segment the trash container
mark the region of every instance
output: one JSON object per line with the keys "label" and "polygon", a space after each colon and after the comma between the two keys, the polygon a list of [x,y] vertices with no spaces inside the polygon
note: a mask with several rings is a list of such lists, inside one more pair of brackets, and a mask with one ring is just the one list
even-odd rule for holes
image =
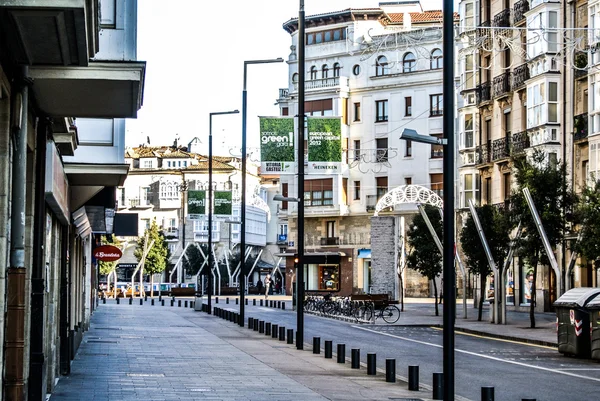
{"label": "trash container", "polygon": [[591,354],[591,345],[589,329],[590,325],[590,316],[588,311],[585,307],[588,302],[600,293],[600,288],[575,288],[566,292],[553,303],[556,308],[557,318],[558,351],[563,354],[586,358],[590,358]]}
{"label": "trash container", "polygon": [[600,294],[586,304],[586,308],[589,312],[591,331],[590,335],[591,337],[591,358],[596,360],[600,360]]}

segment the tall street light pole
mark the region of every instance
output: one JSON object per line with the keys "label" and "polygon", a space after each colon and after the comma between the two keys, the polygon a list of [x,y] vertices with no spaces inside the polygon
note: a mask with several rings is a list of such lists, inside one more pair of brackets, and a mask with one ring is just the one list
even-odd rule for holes
{"label": "tall street light pole", "polygon": [[304,301],[304,195],[304,140],[305,118],[305,21],[304,0],[299,0],[298,39],[298,132],[297,152],[298,188],[297,196],[298,200],[297,235],[297,249],[298,259],[296,277],[296,288],[297,299],[296,303],[297,311],[297,322],[296,345],[297,349],[302,350],[304,341],[304,313],[303,309]]}
{"label": "tall street light pole", "polygon": [[212,254],[213,256],[212,247],[212,232],[213,210],[212,196],[213,190],[212,178],[213,168],[212,141],[212,117],[215,115],[238,114],[239,112],[237,109],[232,111],[214,112],[209,113],[209,131],[208,154],[209,162],[208,171],[209,175],[208,179],[209,183],[208,198],[208,313],[210,314],[212,310],[211,300],[212,296],[212,272],[211,270],[213,265]]}
{"label": "tall street light pole", "polygon": [[240,292],[240,316],[238,321],[240,326],[244,327],[245,315],[245,298],[246,276],[245,261],[246,239],[246,182],[247,136],[246,132],[247,112],[247,64],[263,64],[284,62],[283,58],[277,58],[275,59],[253,60],[244,61],[243,82],[242,105],[242,171],[241,194],[240,249],[240,278],[239,282]]}
{"label": "tall street light pole", "polygon": [[445,298],[443,305],[443,387],[445,400],[454,400],[455,394],[455,330],[456,294],[455,286],[456,276],[454,264],[455,252],[455,243],[454,188],[454,115],[455,111],[454,92],[454,7],[453,0],[443,0],[443,128],[446,145],[443,161],[443,186],[444,190],[443,197],[444,206],[443,215],[443,290]]}

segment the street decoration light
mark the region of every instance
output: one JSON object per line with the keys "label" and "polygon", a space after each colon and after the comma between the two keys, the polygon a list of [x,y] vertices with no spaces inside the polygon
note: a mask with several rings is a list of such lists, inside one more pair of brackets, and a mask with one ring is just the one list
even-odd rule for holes
{"label": "street decoration light", "polygon": [[209,164],[208,169],[209,176],[208,179],[209,183],[208,196],[208,205],[209,203],[208,212],[208,312],[210,315],[212,308],[211,302],[212,294],[212,268],[213,264],[212,257],[212,231],[213,209],[212,197],[213,187],[213,182],[212,178],[213,168],[212,141],[212,117],[216,115],[239,114],[239,110],[237,110],[218,112],[213,112],[209,113],[209,130],[208,153]]}
{"label": "street decoration light", "polygon": [[246,185],[247,139],[246,129],[247,113],[247,66],[250,64],[260,64],[279,63],[284,61],[282,57],[277,59],[251,60],[244,61],[242,102],[242,166],[241,198],[240,245],[240,258],[241,258],[239,287],[240,289],[240,312],[239,325],[243,327],[245,319],[245,298],[246,276],[245,261],[246,239]]}

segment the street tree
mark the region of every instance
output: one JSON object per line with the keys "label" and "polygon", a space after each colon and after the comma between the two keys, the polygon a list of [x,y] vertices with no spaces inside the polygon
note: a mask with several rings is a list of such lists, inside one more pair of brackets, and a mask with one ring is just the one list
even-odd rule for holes
{"label": "street tree", "polygon": [[[509,233],[511,229],[511,222],[504,210],[487,204],[475,208],[495,263],[499,270],[501,270],[508,252],[509,246]],[[460,234],[460,239],[463,252],[466,258],[466,263],[470,271],[475,274],[479,275],[480,281],[480,290],[478,312],[478,321],[482,321],[482,312],[483,302],[485,298],[485,287],[486,279],[492,272],[473,217],[470,212]],[[499,295],[495,294],[496,300]],[[499,282],[496,277],[494,281]],[[501,293],[496,289],[496,293]]]}
{"label": "street tree", "polygon": [[[435,314],[439,317],[438,294],[436,279],[442,272],[442,256],[430,232],[424,219],[420,214],[416,214],[413,219],[409,227],[407,235],[410,252],[407,258],[407,263],[408,267],[417,271],[433,283],[435,302]],[[442,224],[441,215],[435,206],[425,205],[425,211],[434,228],[439,238],[442,238]]]}
{"label": "street tree", "polygon": [[593,186],[586,186],[583,190],[580,198],[575,210],[575,218],[578,224],[578,232],[579,240],[575,243],[574,247],[577,252],[587,260],[594,262],[595,268],[600,268],[600,180],[596,180]]}
{"label": "street tree", "polygon": [[[226,254],[227,262],[224,260],[221,261],[220,266],[221,269],[226,271],[231,279],[235,271],[240,264],[240,256],[241,254],[239,246],[235,246],[231,251]],[[257,256],[255,253],[251,252],[245,262],[245,272],[249,273],[257,258]],[[229,268],[230,269],[226,268],[228,263]]]}
{"label": "street tree", "polygon": [[163,232],[156,223],[156,219],[153,219],[150,227],[145,230],[144,236],[139,237],[134,254],[139,263],[143,256],[146,238],[152,246],[148,251],[144,264],[144,272],[150,275],[151,285],[151,292],[153,296],[154,275],[161,273],[165,270],[168,261],[170,257],[170,252],[167,245]]}
{"label": "street tree", "polygon": [[553,248],[557,246],[563,238],[568,225],[567,217],[572,215],[572,211],[575,204],[576,197],[570,189],[567,180],[565,163],[551,162],[543,151],[535,150],[531,156],[516,158],[515,161],[517,188],[513,193],[510,200],[511,210],[515,223],[521,222],[522,233],[517,242],[517,253],[525,262],[529,269],[528,276],[532,275],[530,294],[530,328],[535,328],[535,310],[538,264],[549,265],[549,259],[544,251],[542,239],[538,231],[536,224],[523,193],[523,188],[528,188],[541,220],[549,242]]}
{"label": "street tree", "polygon": [[185,255],[182,260],[182,266],[185,270],[188,275],[195,276],[199,272],[201,267],[204,265],[203,270],[202,270],[204,274],[208,274],[208,244],[199,244],[200,248],[202,248],[202,253],[196,245],[188,246],[186,250]]}

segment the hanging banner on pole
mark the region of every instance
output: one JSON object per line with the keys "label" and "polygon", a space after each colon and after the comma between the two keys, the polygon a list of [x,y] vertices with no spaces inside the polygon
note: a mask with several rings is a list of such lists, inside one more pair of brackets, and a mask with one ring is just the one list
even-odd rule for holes
{"label": "hanging banner on pole", "polygon": [[337,174],[341,173],[342,150],[341,131],[341,117],[308,117],[308,159],[307,174]]}
{"label": "hanging banner on pole", "polygon": [[231,217],[232,213],[232,191],[214,191],[214,205],[213,212],[215,217],[223,219]]}
{"label": "hanging banner on pole", "polygon": [[188,190],[188,218],[192,220],[198,220],[204,217],[206,213],[206,190]]}
{"label": "hanging banner on pole", "polygon": [[272,173],[285,174],[295,174],[294,119],[293,117],[260,117],[261,162],[261,173],[266,174]]}

